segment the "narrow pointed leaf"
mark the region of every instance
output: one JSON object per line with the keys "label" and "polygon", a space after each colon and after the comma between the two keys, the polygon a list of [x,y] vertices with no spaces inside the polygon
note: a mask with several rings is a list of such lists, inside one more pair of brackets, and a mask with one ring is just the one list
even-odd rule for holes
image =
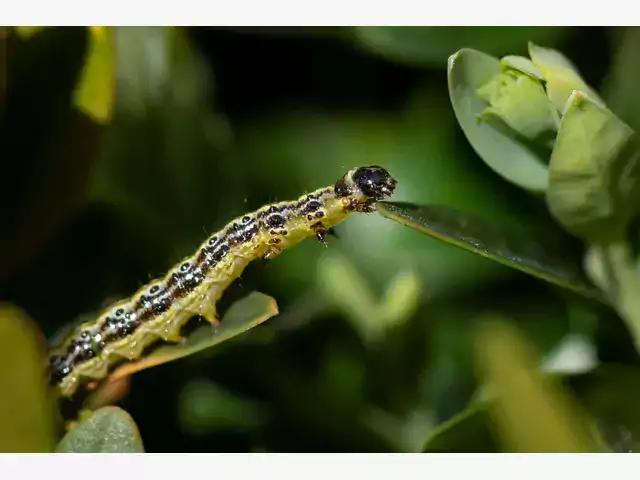
{"label": "narrow pointed leaf", "polygon": [[74,94],[74,105],[98,124],[106,124],[110,122],[115,98],[115,83],[116,79],[115,68],[115,47],[111,27],[100,27],[89,27],[88,47],[85,62],[82,73]]}
{"label": "narrow pointed leaf", "polygon": [[543,75],[546,81],[546,88],[549,99],[554,105],[558,111],[563,111],[568,98],[574,90],[578,90],[589,96],[592,100],[602,105],[604,104],[596,92],[585,83],[577,69],[562,53],[553,49],[538,46],[530,42],[529,45],[529,52],[532,62],[535,66]]}
{"label": "narrow pointed leaf", "polygon": [[506,450],[525,453],[572,453],[601,451],[602,447],[594,436],[593,418],[586,414],[572,396],[552,378],[539,372],[537,353],[511,325],[498,318],[489,318],[483,322],[476,338],[478,372],[481,379],[489,384],[494,391],[496,397],[489,410],[493,426],[499,435]]}
{"label": "narrow pointed leaf", "polygon": [[130,375],[138,371],[185,357],[194,354],[230,339],[260,324],[279,313],[275,299],[266,295],[254,291],[250,295],[232,305],[218,327],[213,328],[209,325],[202,326],[189,335],[185,342],[180,344],[163,345],[145,358],[139,361],[125,364],[115,370],[111,376],[113,380]]}
{"label": "narrow pointed leaf", "polygon": [[483,403],[468,408],[436,428],[429,436],[423,447],[423,452],[436,453],[465,453],[469,452],[480,453],[494,453],[499,452],[498,443],[489,427],[490,421],[487,405]]}
{"label": "narrow pointed leaf", "polygon": [[378,211],[383,215],[404,225],[408,226],[437,239],[534,276],[592,298],[601,299],[601,293],[589,283],[580,266],[555,255],[547,248],[538,243],[524,232],[508,228],[485,219],[441,205],[418,205],[400,202],[379,202]]}

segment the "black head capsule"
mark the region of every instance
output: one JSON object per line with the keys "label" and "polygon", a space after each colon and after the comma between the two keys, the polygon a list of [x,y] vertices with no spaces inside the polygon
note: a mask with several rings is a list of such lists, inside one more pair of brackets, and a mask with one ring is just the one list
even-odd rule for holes
{"label": "black head capsule", "polygon": [[375,166],[357,168],[352,174],[353,183],[358,190],[368,197],[376,200],[380,200],[392,195],[397,183],[390,175],[388,171],[381,167]]}
{"label": "black head capsule", "polygon": [[346,174],[335,184],[334,188],[337,196],[342,197],[352,196],[358,203],[362,203],[382,200],[392,195],[396,186],[397,182],[389,173],[386,169],[378,166],[369,166],[352,169]]}

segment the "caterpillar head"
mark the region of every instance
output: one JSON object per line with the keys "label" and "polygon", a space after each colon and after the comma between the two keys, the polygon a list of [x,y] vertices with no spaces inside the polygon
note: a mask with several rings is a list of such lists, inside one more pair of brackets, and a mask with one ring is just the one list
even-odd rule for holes
{"label": "caterpillar head", "polygon": [[384,168],[377,166],[367,166],[355,168],[346,173],[341,179],[337,181],[334,187],[337,196],[348,200],[348,205],[350,209],[361,211],[372,211],[374,202],[390,197],[393,193],[397,182]]}

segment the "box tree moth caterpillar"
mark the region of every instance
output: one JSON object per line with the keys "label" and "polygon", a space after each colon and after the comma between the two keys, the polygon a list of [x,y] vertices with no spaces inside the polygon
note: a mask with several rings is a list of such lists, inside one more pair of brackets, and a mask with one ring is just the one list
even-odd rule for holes
{"label": "box tree moth caterpillar", "polygon": [[215,326],[219,322],[215,305],[225,290],[253,259],[272,259],[286,249],[299,243],[307,237],[315,236],[324,243],[324,236],[333,227],[341,222],[352,212],[373,212],[376,202],[392,195],[397,181],[384,169],[375,165],[351,169],[333,185],[304,195],[294,201],[273,203],[237,218],[205,241],[193,255],[184,259],[168,272],[164,278],[155,280],[140,289],[131,297],[117,302],[109,307],[95,320],[76,327],[57,347],[53,348],[49,359],[52,384],[56,385],[62,397],[71,397],[82,383],[104,379],[115,364],[123,360],[137,360],[146,348],[157,341],[174,342],[181,340],[180,330],[189,319],[200,315]]}

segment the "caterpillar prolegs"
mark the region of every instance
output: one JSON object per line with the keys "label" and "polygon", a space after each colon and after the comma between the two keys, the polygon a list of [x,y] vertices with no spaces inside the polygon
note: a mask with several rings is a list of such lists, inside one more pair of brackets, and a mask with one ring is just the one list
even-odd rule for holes
{"label": "caterpillar prolegs", "polygon": [[96,320],[79,325],[56,347],[51,350],[49,364],[52,384],[57,386],[62,397],[71,397],[82,383],[104,379],[117,361],[138,359],[146,348],[157,341],[174,342],[181,340],[180,330],[189,319],[198,315],[215,325],[217,321],[216,303],[230,284],[240,275],[249,262],[255,259],[271,259],[308,237],[315,236],[323,242],[326,233],[353,212],[373,212],[377,201],[391,196],[397,183],[385,169],[376,165],[351,169],[333,185],[304,195],[296,200],[265,205],[255,212],[236,218],[221,230],[208,238],[193,255],[184,259],[167,273],[164,278],[155,280],[140,289],[131,297],[111,305]]}

